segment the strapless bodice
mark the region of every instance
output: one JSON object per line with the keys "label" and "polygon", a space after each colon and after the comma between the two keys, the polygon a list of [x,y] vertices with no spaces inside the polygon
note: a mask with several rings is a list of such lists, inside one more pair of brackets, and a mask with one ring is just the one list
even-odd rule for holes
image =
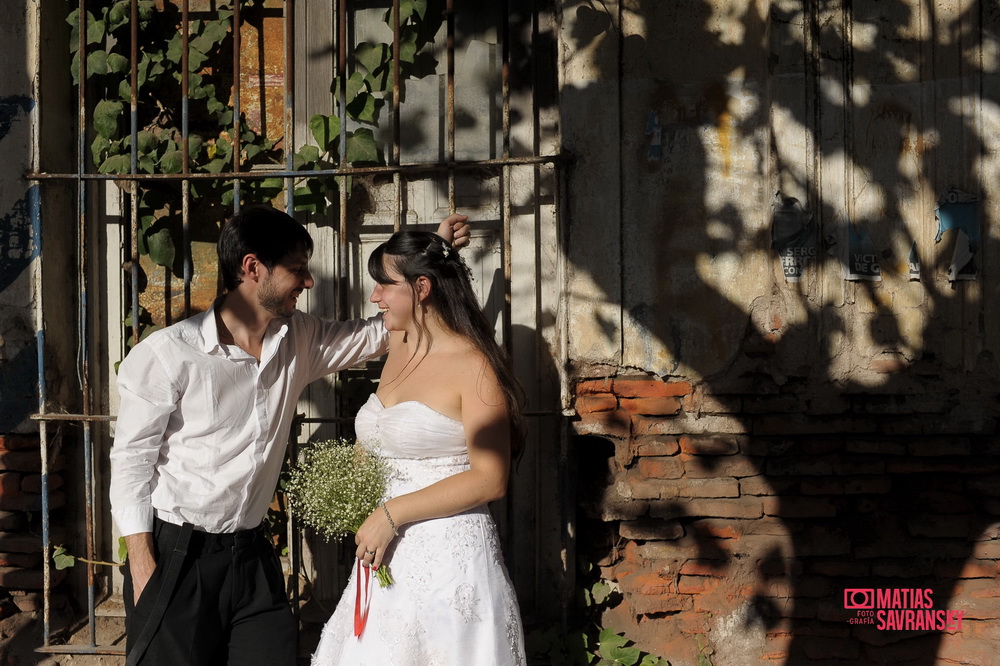
{"label": "strapless bodice", "polygon": [[356,414],[355,427],[358,440],[366,446],[376,448],[387,458],[412,458],[416,459],[461,456],[467,455],[466,437],[462,423],[444,415],[418,401],[405,401],[386,408],[374,392]]}

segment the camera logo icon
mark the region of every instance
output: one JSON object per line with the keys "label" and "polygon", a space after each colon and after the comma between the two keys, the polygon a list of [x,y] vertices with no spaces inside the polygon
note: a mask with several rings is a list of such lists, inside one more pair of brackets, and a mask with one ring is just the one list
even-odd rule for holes
{"label": "camera logo icon", "polygon": [[874,609],[875,605],[875,596],[874,589],[856,589],[850,588],[844,590],[844,608],[850,610]]}

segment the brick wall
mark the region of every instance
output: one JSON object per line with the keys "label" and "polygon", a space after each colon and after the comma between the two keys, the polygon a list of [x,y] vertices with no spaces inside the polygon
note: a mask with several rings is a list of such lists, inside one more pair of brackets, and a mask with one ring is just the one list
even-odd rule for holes
{"label": "brick wall", "polygon": [[[40,592],[43,586],[41,523],[41,461],[38,435],[0,435],[0,616],[23,610],[29,611],[40,609]],[[57,509],[65,504],[65,494],[60,488],[63,482],[62,477],[56,472],[64,466],[62,455],[49,459],[50,472],[48,478],[50,509]],[[58,584],[64,576],[63,572],[51,569],[52,585]]]}
{"label": "brick wall", "polygon": [[[605,623],[623,631],[639,645],[678,664],[697,664],[699,652],[719,666],[765,663],[853,664],[903,662],[977,664],[994,663],[1000,590],[997,579],[1000,548],[1000,439],[995,436],[996,389],[989,377],[966,376],[960,387],[909,374],[911,367],[879,367],[886,379],[879,389],[831,385],[794,377],[779,384],[766,375],[733,371],[726,378],[695,384],[584,368],[575,386],[577,453],[580,464],[580,549],[623,594],[623,601],[605,613]],[[961,630],[954,614],[946,631],[900,631],[888,626],[851,624],[859,612],[845,609],[844,589],[931,589],[932,609],[963,611]]]}

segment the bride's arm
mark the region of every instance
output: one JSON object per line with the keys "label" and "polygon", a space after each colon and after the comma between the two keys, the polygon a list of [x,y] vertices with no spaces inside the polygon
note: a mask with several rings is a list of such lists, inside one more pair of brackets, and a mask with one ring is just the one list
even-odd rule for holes
{"label": "bride's arm", "polygon": [[[408,523],[449,516],[503,497],[506,492],[510,461],[510,428],[504,397],[491,371],[477,368],[461,381],[462,418],[468,446],[470,469],[439,481],[423,489],[393,498],[386,502],[385,507],[397,529]],[[386,548],[395,535],[385,511],[380,507],[369,516],[356,535],[357,555],[363,561],[366,551],[376,551],[371,565],[377,568],[381,563]]]}

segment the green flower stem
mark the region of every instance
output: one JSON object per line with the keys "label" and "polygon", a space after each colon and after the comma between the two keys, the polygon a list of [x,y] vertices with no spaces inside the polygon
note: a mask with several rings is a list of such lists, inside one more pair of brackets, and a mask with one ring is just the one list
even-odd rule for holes
{"label": "green flower stem", "polygon": [[388,587],[394,583],[394,581],[388,569],[387,565],[383,564],[373,571],[379,583],[382,588]]}

